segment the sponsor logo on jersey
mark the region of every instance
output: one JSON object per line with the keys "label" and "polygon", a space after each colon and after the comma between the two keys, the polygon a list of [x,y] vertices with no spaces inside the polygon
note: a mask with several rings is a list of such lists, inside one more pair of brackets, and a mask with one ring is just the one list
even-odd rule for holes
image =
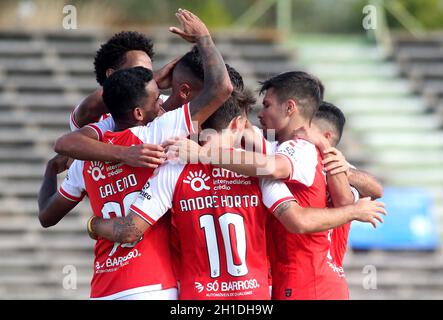
{"label": "sponsor logo on jersey", "polygon": [[128,265],[129,264],[131,260],[135,259],[141,256],[142,254],[135,248],[134,250],[130,251],[127,255],[113,258],[109,256],[101,265],[97,260],[95,268],[96,269],[96,273],[113,272],[124,266]]}
{"label": "sponsor logo on jersey", "polygon": [[104,165],[102,162],[96,161],[92,161],[87,171],[92,177],[94,181],[98,181],[106,178],[103,173],[104,169]]}
{"label": "sponsor logo on jersey", "polygon": [[188,184],[190,184],[191,187],[195,192],[199,192],[203,190],[210,190],[210,187],[206,185],[206,182],[211,178],[205,174],[201,169],[199,172],[194,171],[194,172],[190,171],[187,177],[183,181],[183,183]]}
{"label": "sponsor logo on jersey", "polygon": [[205,285],[199,282],[194,283],[195,287],[198,291],[199,294],[205,291],[205,295],[208,297],[219,296],[226,296],[224,297],[233,296],[241,296],[252,295],[254,289],[260,288],[259,282],[255,279],[245,279],[247,280],[229,281],[222,281],[216,280],[212,282],[209,282]]}

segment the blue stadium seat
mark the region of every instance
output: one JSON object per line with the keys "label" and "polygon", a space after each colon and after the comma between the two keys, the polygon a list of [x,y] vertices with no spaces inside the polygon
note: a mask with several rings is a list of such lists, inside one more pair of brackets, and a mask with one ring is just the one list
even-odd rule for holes
{"label": "blue stadium seat", "polygon": [[384,223],[378,225],[376,230],[370,224],[358,222],[352,222],[349,238],[350,248],[358,250],[378,249],[387,250],[433,250],[437,249],[438,243],[437,222],[433,213],[433,208],[432,195],[426,189],[408,188],[385,188],[384,197],[380,200],[385,202],[388,213],[388,216],[384,218]]}

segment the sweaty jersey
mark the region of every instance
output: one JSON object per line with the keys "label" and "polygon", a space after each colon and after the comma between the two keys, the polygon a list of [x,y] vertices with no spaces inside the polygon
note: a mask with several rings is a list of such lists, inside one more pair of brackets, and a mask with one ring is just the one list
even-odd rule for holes
{"label": "sweaty jersey", "polygon": [[[270,249],[271,262],[273,281],[273,299],[287,300],[292,299],[345,299],[349,296],[346,283],[337,269],[330,253],[331,242],[328,231],[306,234],[290,234],[276,218],[270,220],[271,237],[273,238],[269,243],[276,243]],[[322,157],[314,145],[306,141],[299,139],[295,141],[289,140],[276,147],[275,153],[284,156],[288,161],[291,167],[290,177],[285,181],[287,186],[301,207],[326,208],[326,180],[323,172]]]}
{"label": "sweaty jersey", "polygon": [[[95,257],[94,266],[94,273],[91,283],[91,298],[98,298],[115,299],[132,294],[176,287],[176,279],[172,269],[171,257],[169,248],[170,232],[170,222],[168,217],[163,217],[156,226],[148,230],[139,241],[131,244],[113,243],[104,239],[97,240],[94,250]],[[63,196],[70,200],[79,202],[86,193],[90,199],[91,206],[95,216],[107,219],[125,216],[129,213],[129,208],[141,191],[146,182],[152,174],[152,169],[130,167],[126,165],[96,161],[81,161],[75,160],[69,170],[68,174],[59,191]],[[145,126],[141,126],[114,133],[109,131],[102,136],[102,142],[128,146],[144,143],[159,144],[171,136],[187,136],[194,131],[189,121],[189,107],[187,105],[168,113]]]}
{"label": "sweaty jersey", "polygon": [[261,190],[257,179],[240,175],[227,170],[201,164],[175,165],[169,163],[159,168],[158,173],[151,178],[131,209],[146,221],[155,226],[164,213],[172,208],[172,224],[175,228],[174,234],[179,253],[177,269],[180,286],[179,298],[192,300],[209,299],[235,300],[252,299],[269,299],[268,276],[265,225],[266,218],[269,213],[267,207],[272,211],[283,202],[293,200],[292,195],[282,182],[261,181]]}

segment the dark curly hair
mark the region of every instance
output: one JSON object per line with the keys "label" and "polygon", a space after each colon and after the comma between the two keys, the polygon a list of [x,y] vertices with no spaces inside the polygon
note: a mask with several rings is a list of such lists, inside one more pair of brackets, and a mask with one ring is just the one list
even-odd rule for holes
{"label": "dark curly hair", "polygon": [[152,71],[143,67],[133,67],[135,68],[122,69],[112,73],[110,77],[105,80],[103,87],[103,100],[108,109],[115,120],[125,119],[128,113],[138,106],[143,105],[148,97],[148,94],[146,90],[146,84],[153,79],[153,75]]}
{"label": "dark curly hair", "polygon": [[[203,67],[202,58],[199,51],[197,46],[193,46],[193,48],[182,57],[178,63],[183,65],[187,67],[198,80],[204,81],[204,71]],[[236,69],[226,63],[226,66],[231,82],[235,89],[240,91],[244,89],[244,84],[243,79]]]}
{"label": "dark curly hair", "polygon": [[97,52],[94,59],[94,65],[97,82],[101,85],[105,82],[107,69],[111,68],[115,70],[119,69],[125,62],[125,55],[128,51],[137,50],[144,51],[152,60],[154,56],[153,43],[151,39],[140,33],[135,31],[123,31],[116,34],[110,39],[106,43],[102,44],[100,48]]}

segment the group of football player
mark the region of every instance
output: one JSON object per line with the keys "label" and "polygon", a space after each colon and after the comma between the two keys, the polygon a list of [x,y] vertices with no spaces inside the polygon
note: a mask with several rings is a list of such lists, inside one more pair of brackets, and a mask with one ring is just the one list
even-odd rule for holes
{"label": "group of football player", "polygon": [[[86,226],[89,236],[95,240],[93,277],[91,283],[90,299],[187,299],[263,300],[268,299],[350,299],[342,265],[351,221],[357,220],[377,225],[385,214],[384,204],[375,200],[382,196],[383,188],[373,176],[349,165],[341,152],[335,148],[341,138],[346,118],[338,107],[323,100],[324,86],[317,77],[302,71],[285,72],[259,83],[264,105],[257,115],[263,130],[252,125],[247,116],[256,100],[235,68],[225,63],[206,26],[197,16],[180,8],[175,14],[181,25],[168,30],[194,45],[191,50],[157,71],[152,72],[153,42],[141,33],[124,31],[116,34],[99,48],[94,58],[95,74],[100,87],[73,110],[70,117],[71,132],[59,138],[55,144],[56,156],[48,162],[39,195],[39,220],[44,228],[54,226],[88,195],[93,213]],[[57,185],[57,175],[69,169],[59,189]],[[170,96],[161,95],[160,90],[169,90]]]}

